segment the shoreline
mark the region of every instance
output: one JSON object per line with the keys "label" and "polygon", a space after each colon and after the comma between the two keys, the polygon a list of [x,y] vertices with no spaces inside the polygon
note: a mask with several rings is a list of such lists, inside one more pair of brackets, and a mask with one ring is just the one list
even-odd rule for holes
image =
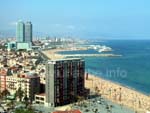
{"label": "shoreline", "polygon": [[145,92],[143,92],[139,90],[138,90],[135,88],[127,85],[120,82],[115,81],[110,79],[105,78],[101,76],[95,75],[97,74],[93,74],[90,72],[84,72],[87,73],[90,75],[92,75],[98,78],[101,78],[102,79],[113,83],[124,87],[130,89],[134,91],[139,92],[139,93],[144,95],[150,97],[150,94]]}
{"label": "shoreline", "polygon": [[46,55],[49,59],[53,60],[54,59],[63,59],[69,57],[94,57],[92,56],[97,57],[122,57],[122,55],[116,54],[110,54],[106,53],[100,54],[72,54],[74,55],[70,54],[62,54],[58,52],[69,51],[77,51],[88,50],[88,48],[84,47],[82,48],[68,48],[70,49],[65,48],[53,49],[42,51],[42,53]]}
{"label": "shoreline", "polygon": [[58,52],[68,51],[72,51],[83,50],[87,50],[87,48],[83,48],[85,47],[81,48],[71,48],[67,49],[69,48],[64,48],[52,49],[41,51],[41,52],[47,56],[50,60],[57,59],[61,59],[65,58],[63,54],[59,54]]}
{"label": "shoreline", "polygon": [[[103,96],[105,98],[113,102],[127,107],[132,109],[136,111],[142,111],[140,112],[145,113],[147,110],[150,111],[150,97],[148,95],[144,94],[139,91],[138,91],[131,87],[129,87],[126,85],[109,80],[106,79],[102,77],[94,75],[89,73],[89,79],[87,80],[85,80],[85,87],[90,89],[91,91],[95,92],[95,86],[97,86],[98,87],[96,92],[97,92]],[[74,50],[65,48],[64,49],[60,48],[61,49],[54,49],[43,51],[41,52],[44,53],[50,60],[57,59],[61,59],[65,58],[63,54],[59,54],[58,52],[65,51],[70,51],[83,50],[87,50],[84,48],[85,49],[81,48],[75,49]]]}
{"label": "shoreline", "polygon": [[126,106],[136,111],[147,112],[145,111],[150,110],[150,97],[137,91],[132,89],[133,88],[126,87],[122,85],[109,80],[104,79],[102,78],[89,73],[88,77],[90,78],[87,80],[85,80],[85,87],[90,89],[92,92],[96,92],[105,98],[111,101],[121,105]]}

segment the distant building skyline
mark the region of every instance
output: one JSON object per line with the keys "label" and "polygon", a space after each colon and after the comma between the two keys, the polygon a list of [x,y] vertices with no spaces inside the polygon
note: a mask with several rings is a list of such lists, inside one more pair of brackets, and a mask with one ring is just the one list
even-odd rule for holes
{"label": "distant building skyline", "polygon": [[[125,1],[117,0],[93,0],[95,1],[87,0],[73,0],[75,1],[65,0],[61,1],[55,0],[56,1],[48,0],[40,1],[22,0],[20,1],[16,0],[10,1],[6,0],[0,3],[0,15],[1,19],[0,24],[0,36],[5,36],[2,31],[15,31],[14,27],[17,20],[21,19],[24,20],[29,20],[34,23],[34,30],[33,36],[36,36],[38,33],[43,34],[46,36],[69,36],[85,38],[114,39],[114,38],[121,39],[150,39],[150,6],[149,8],[150,0],[123,0]],[[9,35],[9,32],[5,33]]]}
{"label": "distant building skyline", "polygon": [[16,27],[16,41],[18,42],[22,42],[31,43],[32,41],[32,23],[28,21],[25,23],[22,21],[18,21]]}
{"label": "distant building skyline", "polygon": [[16,49],[19,50],[21,49],[22,51],[22,49],[29,50],[32,48],[32,23],[28,21],[25,23],[22,21],[18,21],[16,27]]}

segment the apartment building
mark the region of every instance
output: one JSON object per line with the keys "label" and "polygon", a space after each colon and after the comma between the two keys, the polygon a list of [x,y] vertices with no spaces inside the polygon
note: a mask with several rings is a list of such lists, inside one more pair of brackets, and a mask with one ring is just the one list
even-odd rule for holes
{"label": "apartment building", "polygon": [[49,106],[59,106],[71,103],[76,101],[76,97],[79,96],[83,96],[84,94],[84,78],[85,68],[85,64],[84,60],[77,58],[71,58],[67,59],[57,60],[48,61],[46,65],[46,105]]}
{"label": "apartment building", "polygon": [[39,77],[36,75],[28,73],[28,74],[15,75],[11,76],[6,76],[6,89],[12,94],[14,94],[20,87],[21,89],[24,93],[24,95],[25,95],[32,101],[33,101],[35,97],[34,98],[35,94],[41,93],[40,92],[40,77]]}
{"label": "apartment building", "polygon": [[1,68],[0,71],[0,92],[4,91],[5,89],[6,91],[6,81],[7,69],[3,68]]}

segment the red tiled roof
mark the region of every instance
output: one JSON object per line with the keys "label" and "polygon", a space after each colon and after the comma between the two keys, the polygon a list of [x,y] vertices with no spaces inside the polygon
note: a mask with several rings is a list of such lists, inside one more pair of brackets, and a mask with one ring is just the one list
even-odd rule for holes
{"label": "red tiled roof", "polygon": [[33,75],[29,76],[25,74],[22,74],[18,77],[27,79],[34,78],[39,78],[39,76],[31,76]]}
{"label": "red tiled roof", "polygon": [[3,69],[1,70],[0,71],[1,76],[2,75],[6,75],[7,73],[7,71]]}
{"label": "red tiled roof", "polygon": [[78,110],[73,110],[69,111],[57,111],[51,113],[82,113]]}
{"label": "red tiled roof", "polygon": [[14,67],[10,67],[10,69],[14,70],[18,70],[18,68],[13,66]]}

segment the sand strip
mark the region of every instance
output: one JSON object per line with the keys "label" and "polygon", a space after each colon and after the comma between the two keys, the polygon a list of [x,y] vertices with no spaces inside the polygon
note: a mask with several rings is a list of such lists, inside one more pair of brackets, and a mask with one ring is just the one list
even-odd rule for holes
{"label": "sand strip", "polygon": [[134,110],[139,112],[140,110],[142,113],[146,113],[147,110],[150,110],[150,97],[141,93],[126,87],[119,85],[121,84],[114,83],[109,81],[96,76],[90,74],[88,77],[88,80],[85,80],[85,86],[86,88],[90,88],[92,91],[97,92],[100,94],[104,97],[114,102],[128,107],[134,109]]}

